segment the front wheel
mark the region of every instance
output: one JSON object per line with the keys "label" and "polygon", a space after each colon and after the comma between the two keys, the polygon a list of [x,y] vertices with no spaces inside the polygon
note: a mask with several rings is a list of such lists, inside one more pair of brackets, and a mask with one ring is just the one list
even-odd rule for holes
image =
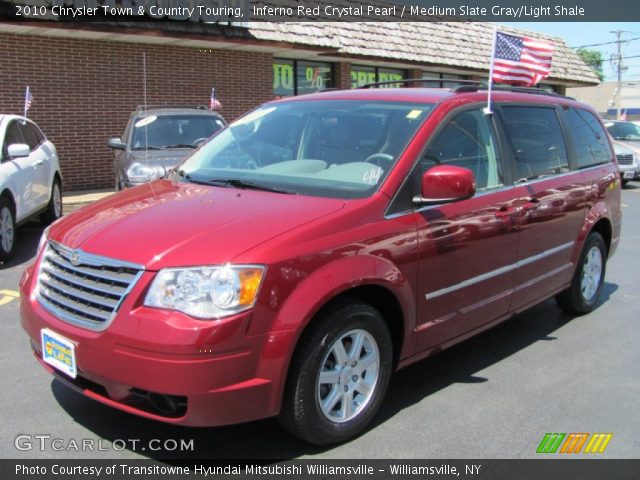
{"label": "front wheel", "polygon": [[0,200],[0,261],[6,261],[10,259],[13,254],[15,247],[15,236],[16,232],[15,215],[11,203],[3,196]]}
{"label": "front wheel", "polygon": [[578,261],[578,266],[568,289],[556,295],[556,303],[565,311],[575,314],[586,314],[595,309],[604,281],[606,266],[607,251],[605,243],[601,235],[597,232],[592,232],[586,240]]}
{"label": "front wheel", "polygon": [[304,334],[294,356],[284,395],[282,411],[278,419],[285,429],[312,444],[321,445],[340,442],[356,435],[365,429],[379,408],[388,385],[392,367],[392,343],[388,328],[381,314],[371,306],[356,300],[341,302],[320,314],[308,332]]}
{"label": "front wheel", "polygon": [[52,186],[50,199],[46,209],[40,217],[42,224],[49,225],[62,216],[63,207],[62,204],[62,189],[60,180],[56,177],[53,182]]}

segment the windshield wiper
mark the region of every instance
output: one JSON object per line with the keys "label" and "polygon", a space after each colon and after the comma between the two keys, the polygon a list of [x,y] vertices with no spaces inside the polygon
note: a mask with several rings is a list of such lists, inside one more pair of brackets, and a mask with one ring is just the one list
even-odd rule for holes
{"label": "windshield wiper", "polygon": [[161,150],[165,148],[166,147],[151,145],[146,145],[148,146],[136,147],[131,150]]}
{"label": "windshield wiper", "polygon": [[229,187],[246,189],[250,189],[286,194],[292,194],[293,192],[275,187],[272,187],[234,178],[225,179],[223,178],[215,178],[213,179],[209,179],[206,183],[213,185],[217,185],[225,187]]}
{"label": "windshield wiper", "polygon": [[281,189],[275,187],[271,187],[250,182],[244,180],[231,178],[232,179],[217,178],[205,180],[196,179],[181,169],[177,169],[173,171],[180,177],[190,182],[198,184],[248,189],[252,189],[276,193],[289,194],[293,194],[294,192]]}
{"label": "windshield wiper", "polygon": [[170,145],[166,145],[161,148],[196,148],[195,145],[191,144],[172,144]]}

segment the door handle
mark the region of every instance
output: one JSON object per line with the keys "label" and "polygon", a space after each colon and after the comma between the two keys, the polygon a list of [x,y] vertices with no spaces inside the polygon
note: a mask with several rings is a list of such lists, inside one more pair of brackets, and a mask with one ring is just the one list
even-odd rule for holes
{"label": "door handle", "polygon": [[519,209],[518,207],[502,207],[497,211],[495,213],[495,217],[499,219],[506,219],[518,213]]}
{"label": "door handle", "polygon": [[34,166],[37,167],[44,164],[44,160],[39,160],[34,163]]}
{"label": "door handle", "polygon": [[522,210],[525,212],[538,208],[540,204],[540,201],[536,198],[529,198],[527,202],[522,205]]}

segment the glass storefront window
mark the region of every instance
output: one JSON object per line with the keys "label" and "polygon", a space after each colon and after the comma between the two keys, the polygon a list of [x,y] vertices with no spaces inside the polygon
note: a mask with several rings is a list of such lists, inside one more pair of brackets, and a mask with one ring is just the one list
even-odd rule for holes
{"label": "glass storefront window", "polygon": [[333,72],[331,63],[301,61],[282,59],[274,59],[273,68],[273,93],[276,98],[298,95],[319,91],[333,86]]}
{"label": "glass storefront window", "polygon": [[[391,81],[398,80],[406,79],[406,71],[398,69],[383,68],[355,65],[351,67],[351,83],[352,89],[370,83]],[[402,84],[392,84],[382,86],[389,88],[402,86]]]}
{"label": "glass storefront window", "polygon": [[433,81],[425,82],[423,86],[431,88],[453,88],[460,85],[460,83],[454,80],[464,80],[468,77],[464,75],[451,74],[445,73],[428,72],[424,71],[422,77],[424,79],[438,79]]}

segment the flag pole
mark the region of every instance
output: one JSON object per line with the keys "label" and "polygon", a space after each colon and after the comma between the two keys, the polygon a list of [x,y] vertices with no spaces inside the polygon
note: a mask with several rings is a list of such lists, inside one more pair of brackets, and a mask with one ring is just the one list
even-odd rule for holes
{"label": "flag pole", "polygon": [[484,114],[488,115],[492,114],[491,106],[492,82],[494,65],[495,51],[496,42],[497,36],[497,28],[498,27],[494,26],[494,32],[491,50],[491,58],[489,75],[488,86],[487,102],[487,106],[484,110]]}
{"label": "flag pole", "polygon": [[22,115],[26,118],[27,117],[28,105],[27,107],[29,95],[30,89],[28,85],[26,87],[24,105],[24,115]]}

